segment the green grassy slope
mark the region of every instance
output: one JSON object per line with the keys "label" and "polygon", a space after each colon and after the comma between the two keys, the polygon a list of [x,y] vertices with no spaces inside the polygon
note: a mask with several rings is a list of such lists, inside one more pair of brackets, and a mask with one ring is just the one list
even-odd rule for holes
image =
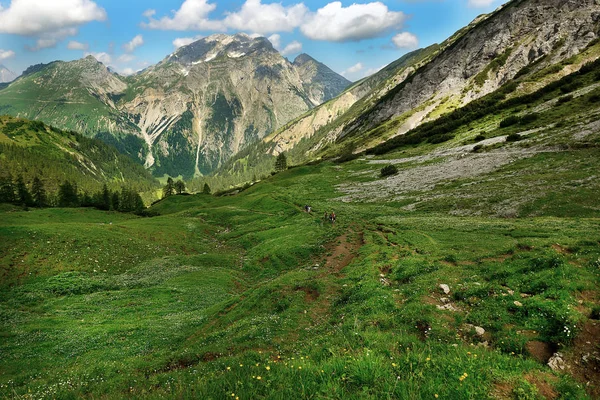
{"label": "green grassy slope", "polygon": [[81,190],[91,192],[99,190],[105,182],[111,188],[119,188],[125,184],[139,191],[149,191],[157,188],[157,181],[140,165],[118,152],[115,148],[95,139],[89,139],[73,132],[62,131],[39,122],[5,116],[0,116],[0,177],[9,174],[14,178],[20,174],[28,184],[36,176],[43,180],[47,191],[53,192],[66,180],[76,182]]}
{"label": "green grassy slope", "polygon": [[[598,375],[593,372],[597,361],[600,260],[600,211],[585,207],[587,196],[568,187],[556,187],[556,196],[571,208],[562,212],[551,197],[544,208],[522,213],[526,218],[457,217],[441,211],[409,211],[401,201],[341,201],[343,183],[354,185],[384,181],[372,175],[381,165],[358,160],[341,165],[323,164],[292,169],[228,198],[202,195],[170,197],[152,208],[162,216],[144,218],[87,210],[50,210],[23,212],[5,207],[0,222],[0,267],[3,276],[0,294],[0,355],[0,395],[45,398],[422,398],[468,399],[477,398],[541,398],[542,394],[570,398],[593,398],[600,393]],[[556,349],[571,368],[554,373],[545,363]],[[515,185],[528,184],[528,176],[505,171]],[[339,220],[334,226],[322,219],[324,212],[335,210]],[[494,182],[501,168],[478,178]],[[303,213],[302,206],[311,203],[314,214]],[[451,292],[444,294],[439,284],[448,284]],[[597,157],[584,162],[598,164]],[[486,329],[480,336],[474,327]]]}

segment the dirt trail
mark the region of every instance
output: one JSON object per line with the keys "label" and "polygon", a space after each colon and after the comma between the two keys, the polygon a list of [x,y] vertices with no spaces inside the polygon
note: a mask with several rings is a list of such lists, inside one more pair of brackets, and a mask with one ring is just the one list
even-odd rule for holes
{"label": "dirt trail", "polygon": [[[337,238],[333,245],[328,249],[331,254],[327,257],[324,265],[325,271],[323,274],[333,272],[338,273],[353,261],[357,254],[357,252],[363,244],[363,233],[348,232]],[[350,237],[354,235],[357,237]]]}

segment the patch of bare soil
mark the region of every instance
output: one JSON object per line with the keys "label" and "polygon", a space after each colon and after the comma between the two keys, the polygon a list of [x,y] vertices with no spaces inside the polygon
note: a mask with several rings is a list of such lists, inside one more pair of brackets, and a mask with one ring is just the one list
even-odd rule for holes
{"label": "patch of bare soil", "polygon": [[552,244],[551,248],[552,247],[557,253],[565,255],[566,254],[571,254],[572,252],[571,250],[565,247],[558,244]]}
{"label": "patch of bare soil", "polygon": [[363,245],[363,233],[359,233],[356,238],[350,238],[350,234],[346,233],[337,239],[337,244],[330,248],[330,254],[327,258],[325,264],[325,269],[331,272],[338,273],[353,261],[356,256],[358,250]]}
{"label": "patch of bare soil", "polygon": [[299,287],[295,290],[305,292],[305,302],[310,303],[308,302],[313,302],[319,298],[320,294],[315,288],[305,287]]}
{"label": "patch of bare soil", "polygon": [[553,400],[558,398],[558,394],[549,382],[556,381],[556,379],[554,376],[547,374],[542,374],[536,373],[535,375],[530,373],[530,374],[525,375],[525,379],[531,384],[537,388],[539,394],[543,396],[544,398],[549,400]]}
{"label": "patch of bare soil", "polygon": [[541,363],[546,364],[555,352],[556,348],[551,344],[539,341],[534,340],[527,342],[526,347],[529,354],[535,359]]}
{"label": "patch of bare soil", "polygon": [[584,384],[585,388],[592,398],[600,399],[600,321],[592,320],[588,320],[575,340],[573,346],[565,355],[565,360],[568,366],[568,371],[575,379]]}

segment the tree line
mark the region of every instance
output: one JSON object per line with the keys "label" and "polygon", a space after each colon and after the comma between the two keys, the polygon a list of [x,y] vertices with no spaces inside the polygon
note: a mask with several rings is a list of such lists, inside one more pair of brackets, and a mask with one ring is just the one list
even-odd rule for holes
{"label": "tree line", "polygon": [[48,192],[42,180],[36,175],[28,186],[21,175],[15,179],[9,174],[0,177],[0,203],[8,203],[26,208],[31,207],[43,208],[48,207],[89,207],[109,211],[130,212],[142,215],[145,209],[144,203],[138,192],[130,188],[123,187],[119,190],[110,190],[106,184],[98,191],[94,192],[80,191],[76,182],[67,180],[60,184],[56,192]]}

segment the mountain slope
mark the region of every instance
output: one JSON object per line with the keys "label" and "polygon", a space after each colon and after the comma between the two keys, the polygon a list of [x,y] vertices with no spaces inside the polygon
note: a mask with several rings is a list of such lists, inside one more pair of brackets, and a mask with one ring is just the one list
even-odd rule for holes
{"label": "mountain slope", "polygon": [[106,183],[110,187],[119,188],[122,184],[140,191],[148,191],[156,188],[157,182],[142,166],[131,159],[119,153],[114,147],[107,145],[100,140],[87,138],[73,132],[62,131],[39,122],[3,116],[0,120],[0,176],[5,177],[10,175],[14,178],[19,175],[23,176],[25,182],[31,182],[36,175],[43,180],[49,192],[56,192],[58,185],[67,180],[77,183],[80,189],[90,192],[96,191]]}
{"label": "mountain slope", "polygon": [[125,78],[113,73],[91,57],[67,63],[59,62],[32,67],[21,77],[0,92],[0,111],[7,114],[45,121],[59,127],[72,129],[115,145],[122,151],[139,159],[157,175],[168,174],[190,176],[208,173],[226,161],[230,156],[317,105],[321,101],[339,93],[349,82],[314,60],[303,57],[293,65],[278,53],[267,39],[238,34],[234,36],[214,35],[180,48],[161,62],[131,77]]}
{"label": "mountain slope", "polygon": [[325,106],[337,104],[347,98],[349,91],[323,106],[310,112],[294,124],[290,124],[265,139],[265,143],[260,145],[260,151],[275,155],[282,151],[289,151],[297,161],[333,156],[349,150],[363,150],[414,129],[424,122],[434,120],[483,96],[518,78],[513,95],[529,93],[581,67],[584,63],[596,59],[600,53],[597,39],[599,30],[600,12],[594,0],[574,2],[527,0],[513,0],[490,15],[481,16],[440,45],[430,49],[428,56],[414,59],[405,69],[401,69],[362,97],[362,102],[354,99],[348,103],[354,106],[334,109],[325,119],[319,116]]}

